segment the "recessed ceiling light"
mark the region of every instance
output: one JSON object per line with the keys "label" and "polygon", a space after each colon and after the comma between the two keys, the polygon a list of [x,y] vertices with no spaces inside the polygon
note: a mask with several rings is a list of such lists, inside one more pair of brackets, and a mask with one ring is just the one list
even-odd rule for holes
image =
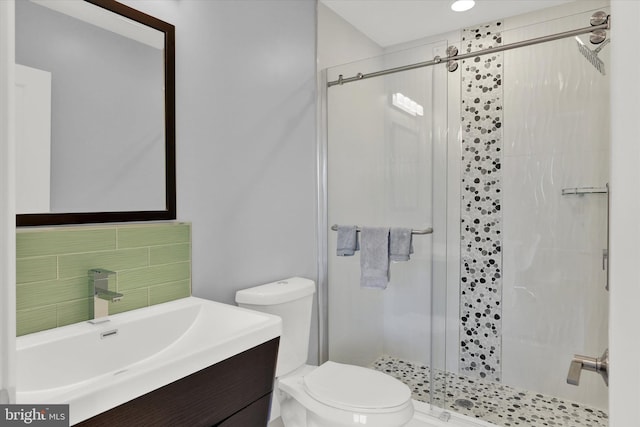
{"label": "recessed ceiling light", "polygon": [[474,7],[476,1],[472,0],[458,0],[453,3],[452,2],[451,8],[452,10],[457,12],[461,12],[469,10]]}

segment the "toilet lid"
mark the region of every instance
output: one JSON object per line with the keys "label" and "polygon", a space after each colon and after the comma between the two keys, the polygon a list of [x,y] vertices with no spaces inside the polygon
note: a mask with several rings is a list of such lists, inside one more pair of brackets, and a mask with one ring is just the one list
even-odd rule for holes
{"label": "toilet lid", "polygon": [[406,404],[411,398],[411,391],[406,385],[390,376],[374,370],[356,366],[341,364],[329,361],[315,369],[303,378],[305,390],[315,399],[327,405],[342,409],[381,409],[397,407]]}

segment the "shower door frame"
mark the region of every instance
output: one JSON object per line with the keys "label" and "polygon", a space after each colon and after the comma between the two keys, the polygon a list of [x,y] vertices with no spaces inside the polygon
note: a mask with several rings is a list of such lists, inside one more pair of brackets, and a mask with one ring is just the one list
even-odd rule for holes
{"label": "shower door frame", "polygon": [[[317,87],[317,143],[316,147],[317,163],[317,248],[318,252],[317,265],[318,335],[318,363],[321,364],[329,360],[328,269],[329,256],[328,249],[329,216],[328,205],[328,146],[329,142],[328,103],[328,69],[318,70]],[[450,81],[450,73],[442,69],[439,83],[444,83],[439,86],[434,83],[437,79],[435,70],[431,78],[432,97],[443,101],[444,105],[433,104],[433,123],[441,123],[441,127],[434,130],[430,149],[433,157],[432,175],[446,179],[443,184],[432,179],[431,187],[439,186],[443,188],[447,206],[442,211],[442,215],[433,215],[433,225],[435,230],[437,220],[441,222],[435,234],[430,234],[427,238],[434,239],[435,235],[440,234],[439,238],[445,242],[448,253],[438,254],[440,258],[460,257],[448,249],[454,246],[447,242],[450,232],[447,216],[452,202],[459,209],[459,203],[449,199],[449,185],[451,174],[459,174],[459,168],[450,168],[448,160],[437,165],[437,149],[444,159],[448,159],[450,147],[456,147],[453,155],[459,155],[458,139],[459,135],[455,132],[449,132],[447,116],[453,113],[457,116],[459,106],[452,106],[449,101]],[[442,408],[429,403],[414,401],[420,413],[443,419],[456,416]],[[455,345],[457,340],[447,339],[443,334],[441,344],[438,348],[442,354],[437,357],[443,363],[442,370],[446,365],[446,345]],[[443,54],[449,44],[446,39],[438,39],[425,44]],[[446,262],[442,271],[443,281],[443,292],[448,292],[448,266]],[[427,308],[433,313],[433,304],[445,302],[446,296],[436,300],[430,291],[431,306]],[[436,250],[432,240],[431,281],[434,281],[433,260]],[[434,359],[434,347],[430,341],[429,359],[431,363]],[[435,325],[432,319],[429,337],[434,337]],[[432,401],[435,392],[433,386],[434,382],[430,380]],[[396,71],[408,71],[419,67],[410,67]],[[388,52],[381,55],[383,57],[397,52]],[[454,91],[459,91],[459,85],[455,84]],[[441,393],[446,393],[443,382]],[[432,196],[435,199],[435,191],[432,187]],[[444,172],[437,173],[444,166]],[[457,223],[452,227],[460,227]]]}
{"label": "shower door frame", "polygon": [[316,182],[317,186],[317,209],[316,213],[317,219],[317,282],[318,326],[318,365],[328,361],[328,237],[328,198],[327,191],[328,185],[327,168],[328,160],[327,156],[328,146],[328,115],[327,111],[328,105],[328,76],[327,69],[318,71],[317,85],[316,120],[317,142],[316,146],[317,166]]}

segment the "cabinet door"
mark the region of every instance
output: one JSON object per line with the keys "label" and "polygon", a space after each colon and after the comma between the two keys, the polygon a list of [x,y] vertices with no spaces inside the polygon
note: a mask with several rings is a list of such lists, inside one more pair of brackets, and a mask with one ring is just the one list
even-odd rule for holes
{"label": "cabinet door", "polygon": [[[82,422],[78,426],[92,427],[137,426],[170,427],[210,427],[231,419],[236,415],[241,419],[239,412],[251,406],[256,401],[262,402],[247,412],[246,416],[258,420],[261,407],[264,419],[268,418],[268,403],[273,387],[279,337],[188,376]],[[260,420],[256,427],[266,425]],[[241,427],[255,427],[252,423]]]}
{"label": "cabinet door", "polygon": [[239,412],[222,422],[218,424],[218,427],[266,427],[268,423],[271,398],[272,394],[270,394],[258,400]]}

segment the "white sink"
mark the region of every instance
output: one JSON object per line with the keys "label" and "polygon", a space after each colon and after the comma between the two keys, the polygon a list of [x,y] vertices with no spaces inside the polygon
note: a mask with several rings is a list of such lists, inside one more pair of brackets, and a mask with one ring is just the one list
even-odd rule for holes
{"label": "white sink", "polygon": [[96,325],[85,322],[36,333],[17,338],[17,403],[42,404],[70,404],[71,424],[79,422],[279,336],[281,332],[281,319],[275,316],[194,297],[191,297],[111,316],[108,322]]}

